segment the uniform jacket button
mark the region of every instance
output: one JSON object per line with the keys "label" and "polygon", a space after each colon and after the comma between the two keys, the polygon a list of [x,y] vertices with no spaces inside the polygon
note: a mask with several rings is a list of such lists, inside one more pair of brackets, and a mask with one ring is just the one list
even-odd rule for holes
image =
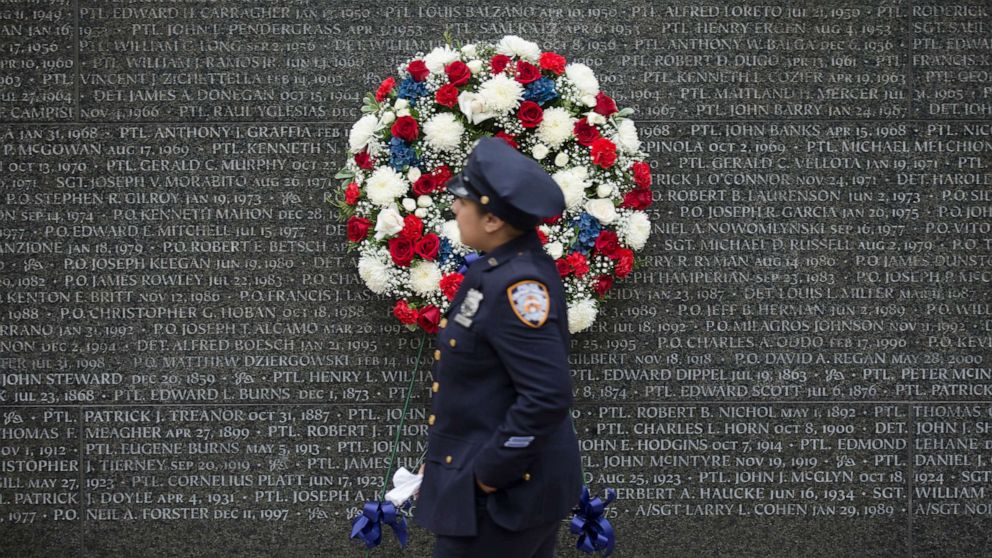
{"label": "uniform jacket button", "polygon": [[432,391],[436,393],[439,389],[439,384],[436,380],[432,385]]}
{"label": "uniform jacket button", "polygon": [[452,462],[453,458],[451,455],[449,455],[445,457],[445,462],[449,464]]}
{"label": "uniform jacket button", "polygon": [[447,319],[445,318],[443,318],[440,320],[439,327],[442,328],[446,327],[447,323]]}
{"label": "uniform jacket button", "polygon": [[428,424],[430,425],[434,425],[436,419],[435,415],[431,414],[428,419]]}
{"label": "uniform jacket button", "polygon": [[441,351],[438,349],[437,348],[434,352],[434,359],[436,360],[440,360],[441,356]]}
{"label": "uniform jacket button", "polygon": [[529,473],[525,472],[523,476],[523,478],[525,481],[529,481],[531,479],[531,475]]}
{"label": "uniform jacket button", "polygon": [[457,343],[456,339],[453,338],[449,340],[449,344],[453,349],[457,344]]}

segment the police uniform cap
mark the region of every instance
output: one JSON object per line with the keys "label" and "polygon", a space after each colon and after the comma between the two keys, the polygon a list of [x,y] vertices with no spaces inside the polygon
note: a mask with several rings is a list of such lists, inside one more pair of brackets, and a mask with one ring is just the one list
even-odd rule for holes
{"label": "police uniform cap", "polygon": [[470,154],[464,168],[447,183],[447,188],[454,196],[470,199],[479,203],[488,211],[522,231],[532,228],[543,219],[561,214],[565,207],[564,196],[559,186],[537,161],[519,152],[502,139],[488,136],[480,139]]}

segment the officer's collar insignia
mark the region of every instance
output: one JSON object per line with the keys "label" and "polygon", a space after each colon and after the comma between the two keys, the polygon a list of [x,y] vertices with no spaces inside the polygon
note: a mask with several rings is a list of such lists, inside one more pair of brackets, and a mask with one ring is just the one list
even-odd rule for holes
{"label": "officer's collar insignia", "polygon": [[464,299],[460,305],[458,314],[454,318],[456,322],[467,328],[471,326],[472,318],[476,313],[483,297],[483,293],[473,288],[467,292]]}
{"label": "officer's collar insignia", "polygon": [[507,294],[515,314],[522,322],[530,327],[537,328],[544,324],[549,314],[550,308],[550,298],[546,286],[536,280],[524,280],[516,283],[507,288]]}

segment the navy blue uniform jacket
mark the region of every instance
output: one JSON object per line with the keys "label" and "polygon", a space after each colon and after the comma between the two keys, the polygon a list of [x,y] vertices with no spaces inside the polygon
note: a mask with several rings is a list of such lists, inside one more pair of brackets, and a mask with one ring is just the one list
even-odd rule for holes
{"label": "navy blue uniform jacket", "polygon": [[[564,518],[578,502],[582,485],[579,447],[569,417],[573,396],[568,359],[569,338],[566,302],[561,280],[553,261],[543,249],[535,232],[531,231],[494,249],[471,265],[456,296],[441,323],[436,346],[425,470],[413,514],[414,522],[440,536],[476,536],[475,478],[498,490],[486,496],[486,507],[494,522],[514,532]],[[522,318],[507,292],[522,282],[533,289],[535,280],[546,287],[549,306],[546,319],[538,327]],[[472,313],[472,306],[477,306],[467,327],[455,316]]]}

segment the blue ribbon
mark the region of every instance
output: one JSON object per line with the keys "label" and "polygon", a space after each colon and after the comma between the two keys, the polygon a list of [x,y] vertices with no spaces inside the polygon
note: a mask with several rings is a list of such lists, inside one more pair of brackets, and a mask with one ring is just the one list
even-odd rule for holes
{"label": "blue ribbon", "polygon": [[359,537],[368,549],[381,544],[382,523],[391,526],[402,548],[406,546],[408,536],[406,523],[404,518],[398,515],[396,508],[391,502],[385,501],[381,502],[371,501],[365,501],[362,515],[355,518],[352,523],[353,527],[349,538]]}
{"label": "blue ribbon", "polygon": [[617,496],[616,491],[610,488],[607,489],[607,499],[604,503],[599,497],[591,499],[588,487],[584,485],[582,491],[579,504],[575,510],[570,525],[570,529],[573,534],[581,534],[576,544],[577,549],[586,553],[592,553],[598,551],[605,551],[603,558],[607,557],[613,552],[615,544],[615,533],[609,522],[603,515],[605,507],[615,500]]}
{"label": "blue ribbon", "polygon": [[482,257],[477,253],[473,253],[465,255],[465,263],[458,268],[458,273],[464,275],[467,271],[469,266]]}

